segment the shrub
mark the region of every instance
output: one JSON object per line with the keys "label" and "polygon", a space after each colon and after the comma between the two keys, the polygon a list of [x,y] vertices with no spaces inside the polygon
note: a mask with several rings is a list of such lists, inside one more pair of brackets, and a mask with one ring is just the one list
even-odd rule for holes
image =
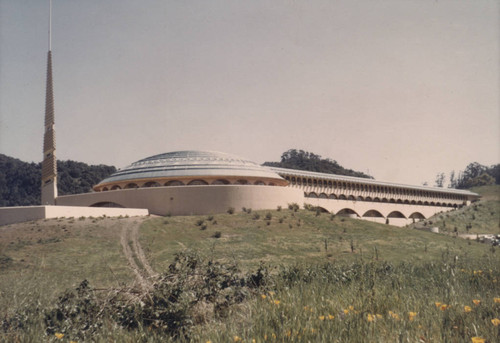
{"label": "shrub", "polygon": [[253,219],[256,220],[260,219],[260,215],[261,214],[255,213],[254,212]]}
{"label": "shrub", "polygon": [[265,219],[267,220],[271,220],[272,219],[272,215],[269,211],[267,214],[266,212]]}
{"label": "shrub", "polygon": [[233,213],[234,215],[235,209],[233,207],[229,207],[227,211],[227,213],[232,215]]}
{"label": "shrub", "polygon": [[216,231],[213,236],[213,237],[218,239],[219,238],[223,235],[222,234],[220,231]]}
{"label": "shrub", "polygon": [[279,213],[282,209],[282,206],[277,206],[277,210]]}
{"label": "shrub", "polygon": [[198,221],[197,219],[196,225],[198,226],[202,226],[204,224],[204,220],[203,219],[199,219]]}
{"label": "shrub", "polygon": [[292,210],[293,212],[297,212],[300,207],[299,206],[297,203],[292,203],[288,205],[289,210]]}

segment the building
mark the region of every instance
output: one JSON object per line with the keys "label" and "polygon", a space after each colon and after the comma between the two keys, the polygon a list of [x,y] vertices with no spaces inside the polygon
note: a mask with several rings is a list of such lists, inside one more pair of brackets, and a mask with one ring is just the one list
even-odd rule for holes
{"label": "building", "polygon": [[179,151],[152,156],[138,161],[118,171],[95,186],[92,193],[56,197],[56,205],[74,206],[136,208],[147,208],[151,214],[162,215],[196,215],[222,213],[233,207],[236,211],[246,208],[257,210],[285,207],[293,203],[303,206],[308,204],[327,212],[350,217],[402,226],[412,222],[427,218],[439,212],[451,210],[468,204],[480,198],[477,194],[462,190],[415,186],[384,182],[369,179],[262,166],[236,156],[218,152],[196,151]]}

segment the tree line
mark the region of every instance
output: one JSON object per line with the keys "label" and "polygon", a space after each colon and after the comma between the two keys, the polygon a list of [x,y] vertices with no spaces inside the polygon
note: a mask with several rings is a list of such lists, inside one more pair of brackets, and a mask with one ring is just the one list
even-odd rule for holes
{"label": "tree line", "polygon": [[[477,162],[474,162],[467,165],[465,169],[457,174],[453,171],[450,172],[448,186],[449,188],[464,189],[468,189],[473,187],[489,185],[500,184],[500,164],[489,166],[482,165]],[[435,186],[443,188],[446,182],[446,177],[445,173],[438,173],[435,182]]]}
{"label": "tree line", "polygon": [[[41,163],[27,162],[1,154],[0,155],[0,207],[7,206],[21,206],[38,205],[41,201]],[[68,160],[66,161],[57,161],[58,181],[58,191],[59,195],[66,195],[90,192],[93,186],[116,171],[116,167],[104,165],[88,165],[84,163]]]}
{"label": "tree line", "polygon": [[345,168],[338,164],[337,161],[327,158],[325,159],[320,156],[303,150],[291,149],[281,154],[281,162],[266,162],[262,165],[268,166],[317,172],[358,177],[367,178],[374,178],[364,173]]}

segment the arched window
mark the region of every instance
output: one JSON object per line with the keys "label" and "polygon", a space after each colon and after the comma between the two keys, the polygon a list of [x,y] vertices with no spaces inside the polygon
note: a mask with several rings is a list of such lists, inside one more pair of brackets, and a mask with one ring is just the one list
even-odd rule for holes
{"label": "arched window", "polygon": [[185,184],[181,181],[177,180],[171,180],[167,182],[166,181],[165,186],[182,186]]}
{"label": "arched window", "polygon": [[205,181],[200,179],[198,179],[190,181],[187,185],[189,186],[202,185],[207,185],[209,184]]}
{"label": "arched window", "polygon": [[224,179],[218,179],[216,180],[215,180],[210,184],[215,185],[226,185],[231,183],[228,180]]}
{"label": "arched window", "polygon": [[142,186],[145,187],[157,187],[161,186],[158,182],[152,181],[146,183]]}

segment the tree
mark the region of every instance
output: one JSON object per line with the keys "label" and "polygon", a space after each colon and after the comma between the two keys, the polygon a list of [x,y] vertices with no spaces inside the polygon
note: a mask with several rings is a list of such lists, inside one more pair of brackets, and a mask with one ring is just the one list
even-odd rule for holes
{"label": "tree", "polygon": [[453,169],[450,173],[449,180],[449,188],[457,188],[457,180],[455,178],[455,172]]}
{"label": "tree", "polygon": [[444,173],[438,173],[436,177],[435,184],[436,187],[441,187],[441,189],[444,185],[445,180],[446,178]]}
{"label": "tree", "polygon": [[333,174],[368,178],[372,178],[372,177],[364,173],[345,168],[339,165],[337,161],[328,158],[324,159],[319,155],[302,150],[290,149],[282,154],[280,162],[265,162],[263,165],[283,168],[303,170],[317,172]]}

